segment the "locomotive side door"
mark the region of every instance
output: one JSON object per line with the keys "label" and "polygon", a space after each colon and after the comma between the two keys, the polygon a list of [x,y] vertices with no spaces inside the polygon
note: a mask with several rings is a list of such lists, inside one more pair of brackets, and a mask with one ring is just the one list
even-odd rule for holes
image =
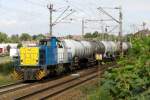
{"label": "locomotive side door", "polygon": [[68,63],[68,57],[67,48],[65,48],[63,42],[61,41],[60,40],[57,44],[58,52],[57,51],[58,55],[58,61],[59,65],[61,63]]}

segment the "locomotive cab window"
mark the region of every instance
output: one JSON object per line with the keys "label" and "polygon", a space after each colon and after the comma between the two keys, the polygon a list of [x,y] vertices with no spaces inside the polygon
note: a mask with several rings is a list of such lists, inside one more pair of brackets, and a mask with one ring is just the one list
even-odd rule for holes
{"label": "locomotive cab window", "polygon": [[45,40],[41,40],[43,41],[40,41],[39,45],[44,46],[50,46],[50,41]]}
{"label": "locomotive cab window", "polygon": [[63,48],[63,46],[62,42],[57,42],[57,47],[59,48]]}
{"label": "locomotive cab window", "polygon": [[40,41],[40,43],[38,44],[43,45],[47,45],[47,41]]}

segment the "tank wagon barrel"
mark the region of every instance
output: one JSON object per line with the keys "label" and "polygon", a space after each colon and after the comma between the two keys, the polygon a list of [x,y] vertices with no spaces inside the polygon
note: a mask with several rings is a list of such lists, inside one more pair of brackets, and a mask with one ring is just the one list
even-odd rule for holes
{"label": "tank wagon barrel", "polygon": [[[132,47],[132,44],[128,42],[123,42],[122,44],[122,48],[123,52],[125,52],[130,48]],[[120,50],[120,42],[117,42],[117,49]]]}

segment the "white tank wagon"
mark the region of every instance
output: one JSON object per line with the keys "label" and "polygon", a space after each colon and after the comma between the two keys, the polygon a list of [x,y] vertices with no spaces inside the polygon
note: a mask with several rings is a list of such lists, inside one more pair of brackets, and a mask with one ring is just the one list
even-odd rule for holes
{"label": "white tank wagon", "polygon": [[95,42],[99,45],[97,45],[98,48],[97,53],[102,54],[106,53],[105,52],[105,46],[101,41],[97,41]]}
{"label": "white tank wagon", "polygon": [[101,51],[103,50],[101,50],[103,46],[104,45],[100,45],[98,41],[90,41],[90,43],[92,47],[92,49],[94,53],[98,53],[101,54]]}
{"label": "white tank wagon", "polygon": [[100,46],[100,51],[102,55],[103,53],[103,57],[107,57],[114,56],[118,49],[117,48],[117,43],[112,41],[98,41],[98,42]]}
{"label": "white tank wagon", "polygon": [[108,41],[109,45],[110,43],[110,47],[111,51],[110,49],[111,53],[113,53],[117,52],[118,48],[117,50],[117,43],[112,41]]}
{"label": "white tank wagon", "polygon": [[107,41],[100,41],[100,44],[101,42],[104,46],[104,52],[105,50],[104,55],[104,57],[108,56],[109,55],[107,54],[112,52],[112,48],[109,42]]}
{"label": "white tank wagon", "polygon": [[[84,56],[83,57],[90,57],[94,53],[95,50],[95,48],[94,49],[92,45],[91,42],[88,41],[81,41],[80,43],[83,45],[84,48]],[[95,47],[95,46],[94,47]]]}
{"label": "white tank wagon", "polygon": [[[123,52],[127,52],[129,48],[133,48],[132,47],[131,43],[127,42],[123,42],[122,44],[122,48]],[[120,52],[120,42],[117,42],[117,48]]]}
{"label": "white tank wagon", "polygon": [[[94,49],[91,43],[92,42],[86,41],[78,41],[69,39],[65,39],[64,41],[63,39],[63,42],[66,48],[68,48],[70,53],[71,53],[73,59],[75,57],[83,58],[91,56],[94,52],[95,51],[95,47]],[[95,46],[96,48],[96,45]]]}
{"label": "white tank wagon", "polygon": [[[80,41],[69,39],[64,39],[63,41],[65,48],[67,48],[69,53],[70,53],[72,58],[75,58],[76,57],[80,59],[85,58],[95,57],[95,54],[100,54],[104,57],[102,58],[108,58],[115,57],[116,54],[120,51],[119,46],[119,42],[109,41]],[[123,42],[123,51],[124,51],[128,50],[129,46],[131,47],[129,43],[125,42]]]}
{"label": "white tank wagon", "polygon": [[84,49],[82,44],[80,42],[73,40],[66,39],[64,40],[63,41],[63,42],[65,46],[65,49],[66,47],[69,51],[69,52],[73,58],[74,57],[77,56],[78,57],[82,57],[83,55],[83,49]]}

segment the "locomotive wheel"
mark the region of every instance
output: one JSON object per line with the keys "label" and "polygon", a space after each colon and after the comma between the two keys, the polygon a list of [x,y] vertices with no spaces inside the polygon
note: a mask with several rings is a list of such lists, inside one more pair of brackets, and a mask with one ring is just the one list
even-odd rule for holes
{"label": "locomotive wheel", "polygon": [[57,76],[58,75],[60,75],[64,73],[65,69],[63,64],[59,64],[56,69]]}

